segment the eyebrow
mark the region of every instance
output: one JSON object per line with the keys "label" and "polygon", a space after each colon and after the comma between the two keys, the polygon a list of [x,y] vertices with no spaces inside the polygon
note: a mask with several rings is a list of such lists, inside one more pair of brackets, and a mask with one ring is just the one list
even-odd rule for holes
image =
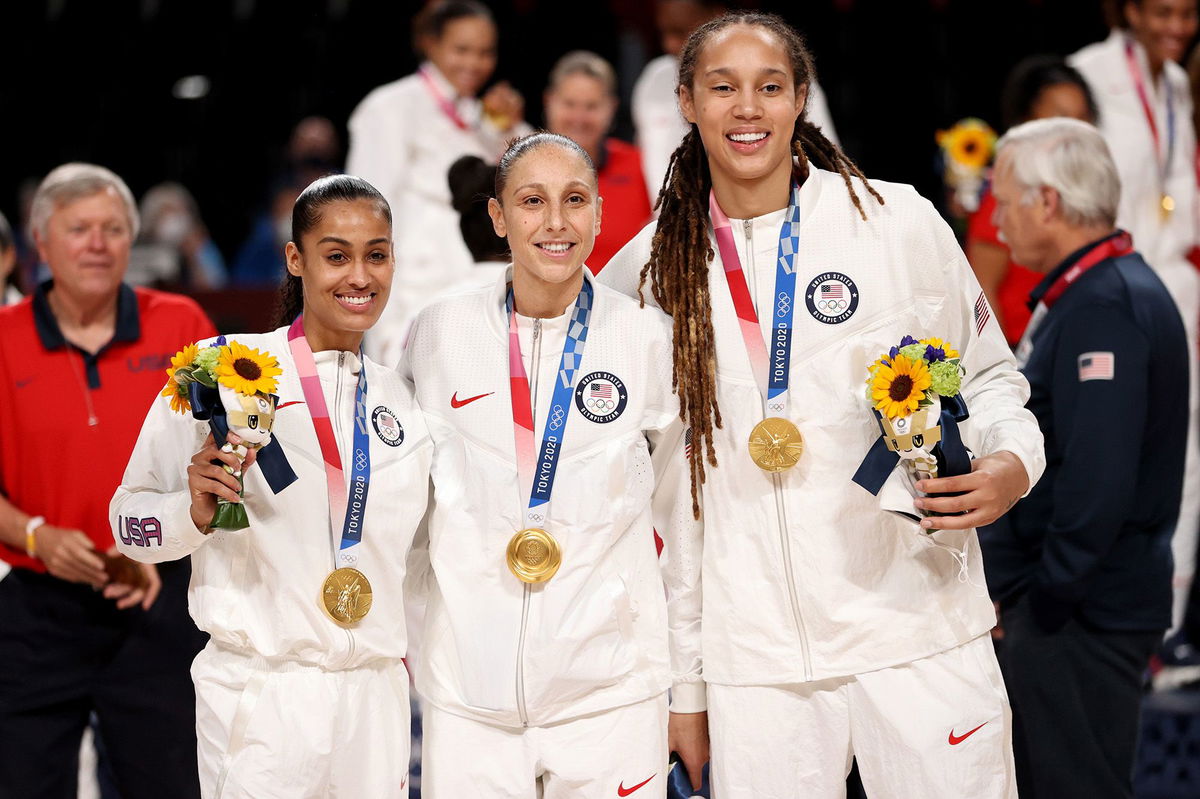
{"label": "eyebrow", "polygon": [[[514,189],[514,193],[529,189],[534,189],[543,191],[547,191],[545,184],[539,183],[528,183],[520,186]],[[582,186],[590,189],[593,185],[588,181],[576,178],[568,184],[568,189],[577,186]]]}
{"label": "eyebrow", "polygon": [[[326,236],[318,241],[318,245],[328,243],[332,243],[348,247],[352,246],[351,242],[343,239],[331,236]],[[385,237],[379,237],[366,242],[367,246],[373,246],[377,244],[385,243],[389,240]]]}
{"label": "eyebrow", "polygon": [[[734,69],[729,67],[720,67],[708,70],[705,74],[706,76],[715,75],[731,76],[734,75]],[[776,68],[769,67],[760,70],[760,76],[773,75],[782,75],[786,77],[788,73],[783,70]]]}

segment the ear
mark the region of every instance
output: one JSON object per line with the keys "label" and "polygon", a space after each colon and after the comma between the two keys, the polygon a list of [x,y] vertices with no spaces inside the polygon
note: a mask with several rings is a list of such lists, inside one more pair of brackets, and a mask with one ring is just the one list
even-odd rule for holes
{"label": "ear", "polygon": [[600,236],[601,230],[602,211],[603,203],[603,198],[597,194],[595,220],[595,232],[596,236]]}
{"label": "ear", "polygon": [[690,87],[680,85],[678,88],[678,102],[681,113],[686,121],[692,124],[696,124],[696,117],[694,103],[694,99]]}
{"label": "ear", "polygon": [[289,241],[285,247],[285,255],[286,269],[290,274],[298,277],[302,277],[303,270],[301,253],[293,241]]}
{"label": "ear", "polygon": [[1140,28],[1142,23],[1142,11],[1138,3],[1131,0],[1127,0],[1123,4],[1123,14],[1125,20],[1131,28]]}
{"label": "ear", "polygon": [[806,106],[809,92],[809,86],[808,84],[799,87],[796,93],[796,101],[795,105],[796,111],[796,117],[798,120],[803,113]]}
{"label": "ear", "polygon": [[33,232],[34,242],[41,262],[45,264],[49,264],[50,260],[47,255],[42,231],[34,229]]}
{"label": "ear", "polygon": [[1042,217],[1044,222],[1048,222],[1057,216],[1061,210],[1061,199],[1056,189],[1046,186],[1039,187],[1039,196],[1042,207]]}
{"label": "ear", "polygon": [[489,198],[488,203],[488,212],[493,222],[493,228],[497,236],[501,238],[507,238],[507,232],[506,225],[504,220],[502,207],[496,198]]}

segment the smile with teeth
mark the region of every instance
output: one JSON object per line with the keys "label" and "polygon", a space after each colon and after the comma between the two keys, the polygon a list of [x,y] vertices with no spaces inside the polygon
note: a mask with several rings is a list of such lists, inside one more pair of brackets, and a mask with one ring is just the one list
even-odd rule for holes
{"label": "smile with teeth", "polygon": [[753,133],[732,133],[727,136],[730,140],[743,143],[751,143],[761,141],[767,137],[769,133],[763,132],[757,132]]}
{"label": "smile with teeth", "polygon": [[536,245],[540,248],[552,254],[564,254],[573,244],[566,242],[544,242]]}
{"label": "smile with teeth", "polygon": [[364,305],[373,298],[374,294],[360,295],[348,295],[341,294],[336,295],[339,300],[351,305]]}

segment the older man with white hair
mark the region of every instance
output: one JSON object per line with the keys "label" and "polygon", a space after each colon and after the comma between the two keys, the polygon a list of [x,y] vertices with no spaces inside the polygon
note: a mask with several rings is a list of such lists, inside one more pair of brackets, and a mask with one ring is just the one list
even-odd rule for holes
{"label": "older man with white hair", "polygon": [[[106,513],[147,411],[164,382],[164,370],[177,349],[215,332],[206,316],[190,298],[130,287],[122,283],[138,223],[136,207],[125,183],[108,169],[88,164],[67,164],[52,171],[39,187],[30,213],[34,239],[52,277],[28,298],[0,310],[0,557],[13,567],[0,586],[0,797],[74,799],[80,738],[94,711],[118,790],[125,799],[199,796],[190,662],[205,641],[187,614],[187,565],[138,565],[117,553]],[[147,519],[140,519],[140,535],[147,535]]]}
{"label": "older man with white hair", "polygon": [[1164,284],[1138,253],[1129,234],[1114,228],[1121,190],[1116,168],[1100,132],[1085,123],[1061,118],[1031,122],[1014,128],[1000,141],[993,181],[997,224],[1017,261],[1046,276],[1029,298],[1034,314],[1017,354],[1032,391],[1029,406],[1045,434],[1047,470],[1035,489],[997,524],[981,532],[989,589],[1000,604],[1004,641],[1001,662],[1014,714],[1014,743],[1021,797],[1130,797],[1143,672],[1171,619],[1171,542],[1180,508],[1188,415],[1189,349],[1183,323]]}

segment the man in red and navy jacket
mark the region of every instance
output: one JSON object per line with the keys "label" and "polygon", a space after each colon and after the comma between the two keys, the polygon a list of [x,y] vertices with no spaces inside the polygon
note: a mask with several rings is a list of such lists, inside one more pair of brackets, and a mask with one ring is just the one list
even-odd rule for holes
{"label": "man in red and navy jacket", "polygon": [[186,344],[215,334],[212,324],[191,299],[127,286],[122,282],[137,224],[136,206],[123,180],[103,167],[70,163],[49,173],[39,188],[30,213],[35,239],[52,276],[28,299],[0,310],[0,558],[12,567],[0,586],[0,797],[74,798],[80,738],[94,712],[109,766],[122,798],[198,797],[194,696],[188,667],[205,640],[187,614],[188,564],[140,565],[116,553],[107,511],[148,409],[162,387],[171,356]]}
{"label": "man in red and navy jacket", "polygon": [[989,589],[1000,605],[1004,637],[1001,663],[1013,707],[1018,784],[1021,797],[1065,796],[1130,797],[1143,672],[1171,620],[1172,539],[1180,507],[1187,426],[1190,355],[1183,323],[1165,286],[1137,252],[1129,235],[1113,228],[1121,188],[1110,154],[1099,133],[1086,123],[1054,118],[1018,126],[1002,140],[994,176],[996,222],[1018,261],[1046,275],[1031,295],[1033,316],[1016,354],[1032,390],[1029,405],[1045,435],[1047,470],[1030,495],[981,535]]}

